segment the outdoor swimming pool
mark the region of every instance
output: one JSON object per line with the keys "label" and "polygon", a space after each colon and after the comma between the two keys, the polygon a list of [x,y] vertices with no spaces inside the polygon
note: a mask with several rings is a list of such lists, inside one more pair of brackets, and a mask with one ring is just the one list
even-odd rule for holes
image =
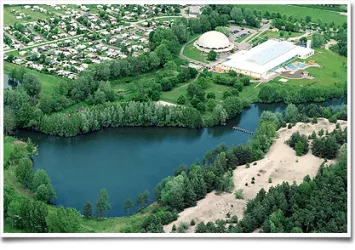
{"label": "outdoor swimming pool", "polygon": [[296,68],[293,64],[288,64],[287,66],[294,71],[297,70],[297,66]]}
{"label": "outdoor swimming pool", "polygon": [[305,68],[306,65],[303,63],[299,62],[298,61],[297,66],[301,68]]}

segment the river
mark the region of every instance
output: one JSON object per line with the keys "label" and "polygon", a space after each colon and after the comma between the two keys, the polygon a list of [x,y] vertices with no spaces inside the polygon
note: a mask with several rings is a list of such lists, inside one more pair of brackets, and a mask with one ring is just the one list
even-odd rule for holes
{"label": "river", "polygon": [[[172,174],[175,169],[182,164],[189,165],[202,158],[204,154],[215,146],[223,142],[228,146],[246,143],[251,135],[231,129],[235,125],[253,131],[257,128],[261,114],[265,110],[276,112],[283,112],[287,106],[283,104],[254,104],[249,108],[244,110],[242,114],[231,120],[224,126],[200,129],[170,128],[140,127],[110,128],[80,136],[72,138],[62,138],[45,135],[36,132],[20,131],[17,135],[20,139],[29,137],[39,146],[38,155],[33,156],[34,165],[35,169],[45,169],[52,181],[53,186],[57,194],[56,204],[75,208],[81,211],[86,201],[90,201],[94,208],[101,188],[106,188],[108,192],[112,209],[108,212],[108,216],[124,216],[124,201],[129,197],[134,202],[137,195],[147,189],[150,193],[150,198],[154,199],[154,187],[161,179]],[[333,100],[322,104],[327,106],[340,107],[345,100]]]}

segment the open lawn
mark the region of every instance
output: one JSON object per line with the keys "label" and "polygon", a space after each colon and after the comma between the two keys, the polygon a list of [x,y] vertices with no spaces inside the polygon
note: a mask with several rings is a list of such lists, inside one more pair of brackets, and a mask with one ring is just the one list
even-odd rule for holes
{"label": "open lawn", "polygon": [[202,52],[196,48],[193,44],[196,40],[198,38],[195,38],[188,42],[188,43],[185,48],[183,52],[183,55],[190,58],[201,62],[208,63],[207,56],[207,54],[203,52]]}
{"label": "open lawn", "polygon": [[240,43],[248,37],[250,37],[250,36],[252,33],[249,34],[243,37],[241,37],[235,40],[236,43]]}
{"label": "open lawn", "polygon": [[[274,32],[269,30],[267,31],[260,36],[267,36],[269,38],[282,38],[280,34],[280,30],[279,32]],[[297,37],[302,35],[305,33],[297,32],[291,32],[291,35],[288,37]],[[283,32],[284,34],[283,38],[286,34],[288,34],[288,32]]]}
{"label": "open lawn", "polygon": [[282,15],[292,16],[305,19],[306,16],[310,16],[312,19],[312,21],[316,21],[318,18],[322,20],[322,22],[331,23],[333,20],[336,25],[341,25],[347,21],[347,17],[336,12],[315,8],[302,7],[293,5],[271,4],[265,5],[267,4],[257,4],[253,5],[243,4],[239,4],[235,6],[237,7],[248,8],[254,11],[254,10],[263,12],[267,11],[277,13],[279,12]]}
{"label": "open lawn", "polygon": [[[38,11],[33,11],[30,9],[24,9],[24,8],[20,6],[16,6],[6,5],[8,6],[4,6],[4,26],[8,26],[12,25],[17,21],[22,23],[27,22],[37,21],[39,19],[43,19],[50,18],[51,16],[40,12]],[[10,12],[12,11],[10,10],[16,10],[27,15],[31,16],[31,18],[30,20],[24,19],[17,20],[15,14]]]}
{"label": "open lawn", "polygon": [[[306,59],[306,63],[307,61],[312,60],[322,66],[322,68],[311,67],[306,69],[315,79],[311,80],[307,79],[290,79],[288,82],[284,83],[279,82],[280,77],[274,79],[272,82],[280,84],[284,84],[296,86],[300,86],[300,87],[312,84],[315,84],[327,87],[327,86],[331,87],[337,84],[339,85],[347,83],[347,71],[346,67],[347,63],[347,58],[343,57],[332,51],[323,49],[316,49],[316,53],[310,58]],[[297,61],[302,61],[298,59]]]}

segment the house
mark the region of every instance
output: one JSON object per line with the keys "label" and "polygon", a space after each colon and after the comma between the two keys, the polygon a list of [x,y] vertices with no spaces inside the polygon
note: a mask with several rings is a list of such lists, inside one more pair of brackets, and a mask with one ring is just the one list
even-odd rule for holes
{"label": "house", "polygon": [[19,54],[21,56],[23,56],[27,54],[27,51],[20,51]]}
{"label": "house", "polygon": [[194,18],[198,17],[201,13],[201,7],[197,5],[191,5],[193,6],[189,6],[189,17],[193,17]]}
{"label": "house", "polygon": [[19,58],[18,58],[14,60],[13,61],[14,64],[18,64],[18,65],[24,62],[23,61],[23,60]]}

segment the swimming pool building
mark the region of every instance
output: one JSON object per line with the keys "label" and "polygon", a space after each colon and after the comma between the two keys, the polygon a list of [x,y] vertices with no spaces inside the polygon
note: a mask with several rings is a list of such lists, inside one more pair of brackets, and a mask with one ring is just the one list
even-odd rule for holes
{"label": "swimming pool building", "polygon": [[314,54],[314,50],[309,46],[305,48],[303,47],[297,46],[290,42],[286,41],[269,40],[249,50],[242,50],[228,57],[226,61],[216,67],[216,71],[221,72],[227,72],[232,70],[254,78],[266,78],[271,75],[278,69],[287,65],[293,60],[297,58],[306,59]]}

